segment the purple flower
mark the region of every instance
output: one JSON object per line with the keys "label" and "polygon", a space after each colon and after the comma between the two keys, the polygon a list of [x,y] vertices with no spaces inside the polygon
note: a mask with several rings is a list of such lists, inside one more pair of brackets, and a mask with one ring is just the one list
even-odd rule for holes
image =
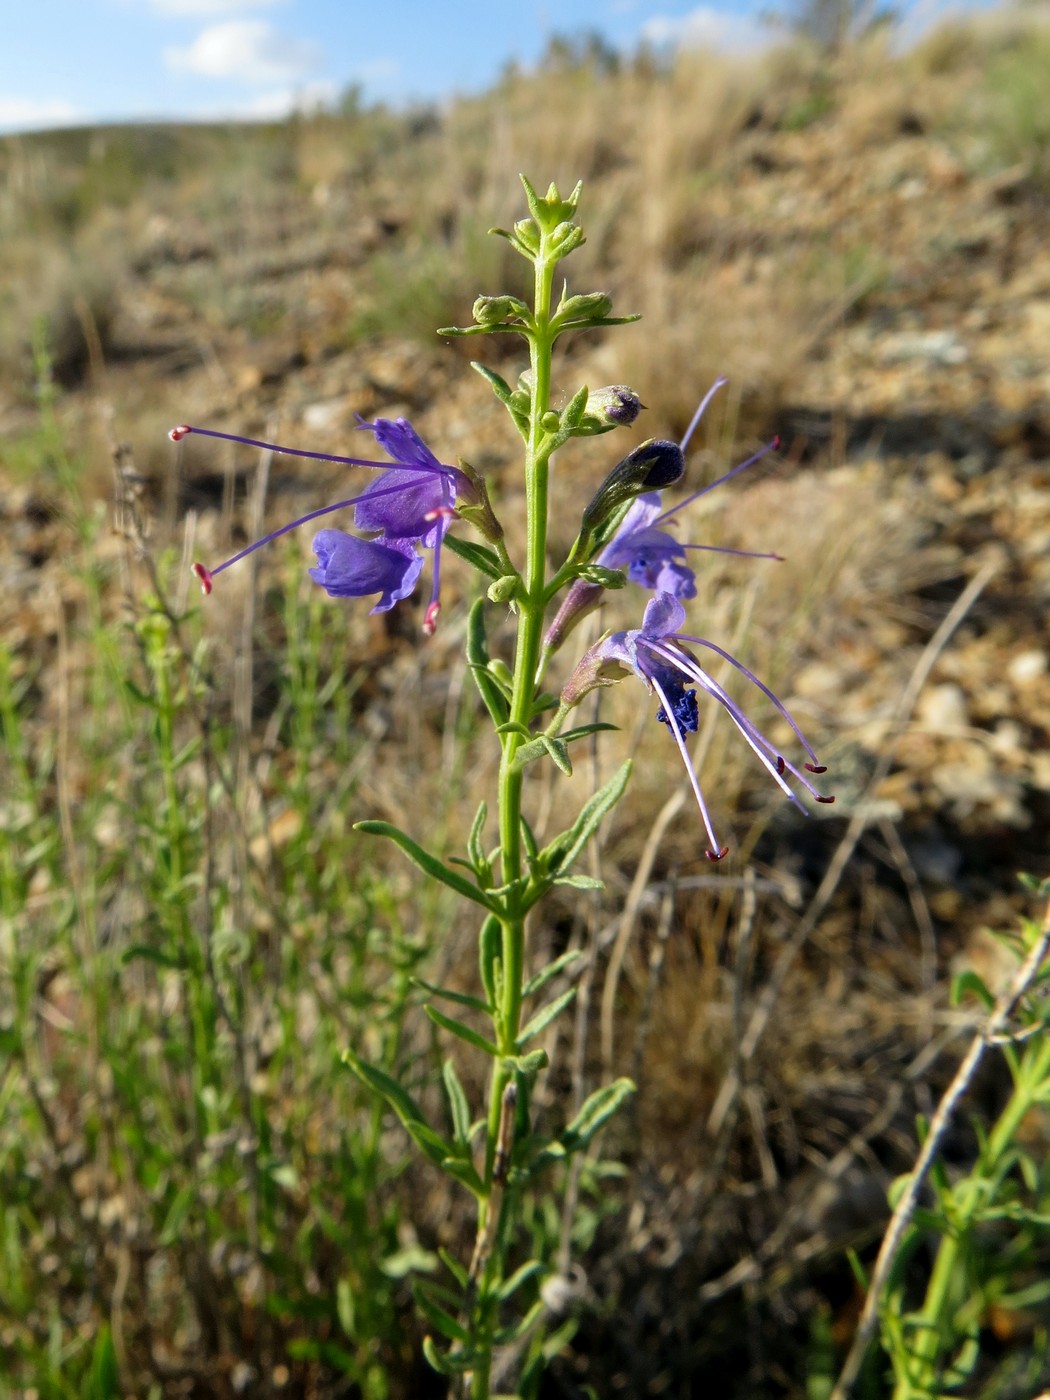
{"label": "purple flower", "polygon": [[372,612],[386,611],[413,591],[423,566],[423,560],[410,541],[393,541],[365,540],[338,530],[321,530],[315,537],[312,547],[318,559],[318,566],[308,569],[309,575],[333,597],[357,597],[378,593],[382,596]]}
{"label": "purple flower", "polygon": [[[780,446],[776,437],[757,452],[713,482],[695,492],[668,510],[663,510],[661,492],[652,490],[635,498],[614,535],[594,560],[603,567],[624,570],[629,581],[655,593],[668,593],[688,600],[696,596],[695,573],[686,562],[688,550],[700,550],[754,558],[781,559],[777,554],[682,542],[664,526],[674,523],[679,512],[701,496],[717,488]],[[603,586],[578,578],[570,587],[546,635],[545,642],[550,650],[559,646],[573,626],[602,600]],[[683,453],[714,394],[728,381],[719,376],[701,401],[679,446]]]}
{"label": "purple flower", "polygon": [[312,543],[319,565],[308,572],[333,597],[381,595],[372,612],[386,611],[413,591],[424,563],[416,545],[434,550],[433,591],[424,616],[423,631],[433,634],[440,605],[440,547],[453,515],[458,493],[472,498],[474,488],[463,472],[440,462],[405,419],[377,419],[372,423],[361,421],[360,427],[370,431],[397,466],[371,460],[295,449],[217,431],[182,424],[168,433],[174,442],[191,433],[241,443],[277,453],[382,470],[385,474],[357,495],[311,511],[249,545],[211,570],[197,562],[192,566],[205,594],[211,593],[214,577],[256,550],[305,523],[349,506],[355,506],[355,525],[362,530],[378,532],[375,539],[364,540],[335,529],[321,530]]}
{"label": "purple flower", "polygon": [[[584,654],[561,695],[565,705],[574,706],[593,688],[614,683],[628,673],[638,676],[661,703],[656,718],[668,726],[681,753],[710,844],[705,854],[712,860],[721,860],[729,849],[719,844],[686,744],[685,734],[698,728],[699,714],[696,686],[723,706],[756,756],[788,798],[801,807],[799,799],[784,777],[790,773],[818,803],[832,803],[834,797],[821,795],[805,775],[826,772],[791,715],[770,689],[729,653],[712,641],[680,632],[686,616],[680,600],[671,593],[659,593],[647,604],[641,628],[608,634]],[[785,760],[724,689],[702,667],[683,644],[707,648],[731,664],[761,690],[791,727],[811,762],[804,762],[801,769]]]}

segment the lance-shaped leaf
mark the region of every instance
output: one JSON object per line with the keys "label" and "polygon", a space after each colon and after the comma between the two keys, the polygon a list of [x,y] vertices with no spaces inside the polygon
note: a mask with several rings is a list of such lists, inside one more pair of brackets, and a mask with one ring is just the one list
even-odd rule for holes
{"label": "lance-shaped leaf", "polygon": [[500,578],[506,571],[494,551],[473,541],[465,541],[450,533],[443,538],[444,545],[478,571],[494,579]]}
{"label": "lance-shaped leaf", "polygon": [[596,830],[602,819],[619,800],[624,791],[631,772],[631,764],[628,760],[599,791],[585,804],[573,825],[557,837],[541,852],[540,860],[551,873],[567,872]]}
{"label": "lance-shaped leaf", "polygon": [[553,1019],[572,1002],[576,995],[577,988],[573,986],[535,1014],[521,1031],[517,1042],[519,1050],[525,1046],[529,1040],[540,1034]]}
{"label": "lance-shaped leaf", "polygon": [[572,775],[572,766],[567,747],[563,738],[542,734],[517,749],[510,770],[514,772],[519,772],[530,763],[547,754],[555,763],[558,768],[568,776]]}
{"label": "lance-shaped leaf", "polygon": [[570,949],[545,967],[529,980],[523,989],[523,998],[531,997],[539,991],[555,977],[573,964],[581,959],[584,955],[581,949]]}
{"label": "lance-shaped leaf", "polygon": [[477,997],[433,984],[421,978],[413,976],[411,980],[413,984],[434,995],[487,1015],[491,1014],[491,1008],[489,1004]]}
{"label": "lance-shaped leaf", "polygon": [[414,1282],[412,1290],[415,1302],[430,1324],[447,1339],[468,1346],[471,1342],[471,1335],[464,1326],[430,1296],[431,1290],[425,1289],[419,1282]]}
{"label": "lance-shaped leaf", "polygon": [[467,1025],[445,1015],[430,1004],[425,1004],[424,1009],[427,1015],[439,1026],[494,1058],[500,1054],[498,1047]]}
{"label": "lance-shaped leaf", "polygon": [[599,1130],[635,1090],[635,1085],[629,1078],[621,1077],[612,1083],[597,1090],[588,1097],[577,1114],[559,1136],[568,1151],[577,1151],[586,1148]]}
{"label": "lance-shaped leaf", "polygon": [[467,844],[468,857],[482,888],[488,888],[492,882],[492,866],[485,853],[482,843],[482,839],[488,811],[486,802],[482,801],[479,806],[472,825]]}
{"label": "lance-shaped leaf", "polygon": [[489,910],[495,912],[494,904],[480,888],[450,868],[415,842],[402,830],[391,823],[379,820],[366,820],[354,824],[354,829],[369,834],[384,836],[391,840],[420,868],[433,879],[439,881],[463,896]]}
{"label": "lance-shaped leaf", "polygon": [[450,1058],[444,1062],[442,1072],[447,1097],[449,1102],[455,1142],[469,1152],[470,1115],[465,1092],[457,1074],[454,1063]]}
{"label": "lance-shaped leaf", "polygon": [[362,1060],[352,1050],[344,1050],[340,1059],[369,1087],[379,1094],[388,1104],[424,1154],[440,1166],[446,1159],[456,1155],[455,1147],[446,1141],[426,1123],[421,1110],[409,1093],[386,1072]]}
{"label": "lance-shaped leaf", "polygon": [[507,699],[501,687],[489,668],[489,657],[484,615],[485,601],[478,598],[472,607],[468,616],[466,647],[466,656],[479,693],[495,725],[500,726],[508,721],[510,712]]}
{"label": "lance-shaped leaf", "polygon": [[500,1285],[497,1291],[497,1296],[501,1302],[506,1302],[521,1285],[541,1272],[543,1267],[542,1263],[537,1260],[531,1260],[521,1266],[507,1279]]}
{"label": "lance-shaped leaf", "polygon": [[490,1007],[499,1007],[501,990],[497,968],[501,965],[502,951],[502,926],[496,915],[490,915],[483,924],[479,938],[479,962],[481,979]]}
{"label": "lance-shaped leaf", "polygon": [[443,1353],[439,1351],[431,1336],[427,1335],[423,1340],[423,1351],[428,1363],[436,1373],[450,1376],[459,1375],[474,1369],[476,1362],[476,1354],[473,1350],[450,1353]]}

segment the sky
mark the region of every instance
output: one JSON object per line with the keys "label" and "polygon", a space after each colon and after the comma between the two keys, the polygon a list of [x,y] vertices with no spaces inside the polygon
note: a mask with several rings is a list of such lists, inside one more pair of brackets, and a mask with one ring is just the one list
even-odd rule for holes
{"label": "sky", "polygon": [[[243,119],[281,117],[295,108],[334,101],[352,85],[359,85],[365,101],[399,105],[485,89],[511,59],[529,67],[540,57],[550,35],[596,30],[613,46],[630,51],[643,39],[656,44],[692,44],[737,51],[759,47],[770,34],[756,16],[769,0],[727,0],[698,6],[694,0],[393,0],[99,0],[0,0],[0,133],[107,121]],[[922,20],[954,3],[971,7],[985,0],[911,0],[910,7]]]}

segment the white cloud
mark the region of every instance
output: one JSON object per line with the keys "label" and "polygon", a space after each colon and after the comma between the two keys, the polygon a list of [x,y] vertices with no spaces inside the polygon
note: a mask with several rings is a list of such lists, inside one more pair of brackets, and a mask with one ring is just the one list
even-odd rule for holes
{"label": "white cloud", "polygon": [[69,102],[61,99],[47,99],[6,97],[0,96],[0,132],[31,131],[48,127],[74,125],[89,120]]}
{"label": "white cloud", "polygon": [[339,86],[333,82],[319,81],[292,88],[284,88],[258,94],[248,102],[226,108],[221,114],[223,118],[235,120],[280,120],[295,112],[310,112],[322,107],[331,107],[339,96]]}
{"label": "white cloud", "polygon": [[701,5],[683,16],[674,18],[655,16],[643,25],[641,35],[643,41],[658,46],[671,45],[676,47],[713,49],[722,52],[746,52],[765,47],[770,41],[770,31],[755,18]]}
{"label": "white cloud", "polygon": [[284,0],[148,0],[149,7],[160,15],[172,17],[203,17],[214,18],[225,15],[266,8],[282,3]]}
{"label": "white cloud", "polygon": [[223,79],[232,78],[248,84],[293,84],[307,77],[319,64],[322,54],[317,44],[280,34],[269,22],[261,20],[235,20],[213,25],[203,30],[187,49],[169,48],[165,50],[165,61],[170,70]]}

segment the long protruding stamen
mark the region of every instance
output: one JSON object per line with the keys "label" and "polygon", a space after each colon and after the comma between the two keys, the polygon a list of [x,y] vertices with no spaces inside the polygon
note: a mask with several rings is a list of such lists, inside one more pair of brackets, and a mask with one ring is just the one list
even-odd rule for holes
{"label": "long protruding stamen", "polygon": [[737,475],[756,463],[771,451],[779,450],[781,439],[777,436],[750,457],[713,482],[690,495],[651,522],[651,528],[657,528],[695,500],[724,484]]}
{"label": "long protruding stamen", "polygon": [[810,771],[818,773],[827,771],[825,766],[819,764],[818,757],[788,710],[771,689],[737,659],[720,646],[708,640],[686,634],[677,634],[677,639],[710,649],[733,666],[759,689],[771,702],[791,728],[814,765]]}
{"label": "long protruding stamen", "polygon": [[728,852],[728,847],[720,846],[714,831],[708,810],[679,724],[675,716],[674,709],[664,690],[655,678],[651,676],[650,683],[661,701],[666,719],[681,753],[698,806],[711,846],[705,853],[710,860],[717,861],[723,859]]}
{"label": "long protruding stamen", "polygon": [[682,543],[681,548],[687,550],[691,549],[726,554],[741,557],[768,559],[778,562],[785,562],[784,557],[774,552],[760,552],[741,550],[734,548],[691,543]]}
{"label": "long protruding stamen", "polygon": [[279,454],[340,464],[390,470],[414,471],[427,476],[446,473],[452,470],[439,464],[435,467],[397,462],[386,462],[292,448],[264,441],[195,426],[182,424],[171,429],[168,434],[171,441],[178,442],[190,434],[205,436],[249,446]]}
{"label": "long protruding stamen", "polygon": [[[729,714],[749,745],[788,798],[803,810],[800,800],[784,779],[783,774],[788,771],[818,803],[833,804],[835,797],[821,794],[798,767],[786,760],[722,687],[685,652],[674,646],[649,642],[648,646],[653,653],[673,666],[718,701]],[[789,714],[773,694],[730,655],[715,647],[718,652],[752,679],[773,702],[792,728],[808,752],[812,751]],[[807,765],[808,771],[827,771],[823,767]]]}
{"label": "long protruding stamen", "polygon": [[680,441],[679,447],[684,455],[689,443],[710,402],[718,390],[729,382],[724,376],[718,376],[711,387],[701,401],[684,435]]}
{"label": "long protruding stamen", "polygon": [[370,501],[383,496],[397,494],[403,491],[403,486],[381,487],[314,510],[286,524],[247,546],[210,571],[196,561],[191,567],[198,578],[205,593],[210,594],[213,577],[257,550],[304,524],[357,503],[367,497]]}

